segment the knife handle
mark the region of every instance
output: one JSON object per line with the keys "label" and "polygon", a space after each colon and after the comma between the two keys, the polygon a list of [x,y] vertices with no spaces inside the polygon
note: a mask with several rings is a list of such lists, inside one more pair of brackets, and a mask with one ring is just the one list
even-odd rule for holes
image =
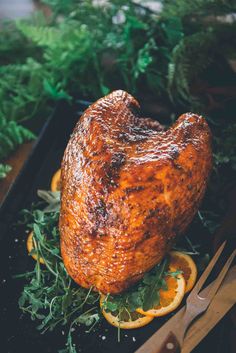
{"label": "knife handle", "polygon": [[170,331],[168,335],[162,345],[160,349],[154,353],[179,353],[181,352],[181,348],[178,340],[174,333]]}

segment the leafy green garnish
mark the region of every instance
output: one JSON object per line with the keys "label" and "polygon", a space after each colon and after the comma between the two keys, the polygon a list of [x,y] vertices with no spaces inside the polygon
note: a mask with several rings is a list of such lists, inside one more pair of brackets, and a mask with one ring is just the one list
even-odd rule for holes
{"label": "leafy green garnish", "polygon": [[45,213],[52,212],[56,212],[60,210],[60,191],[56,191],[52,192],[53,191],[38,190],[37,195],[42,199],[47,203],[48,203],[48,206],[42,211]]}
{"label": "leafy green garnish", "polygon": [[58,225],[59,212],[45,212],[41,210],[36,210],[31,213],[27,211],[23,212],[28,221],[27,227],[34,230],[33,236],[36,244],[37,258],[42,257],[46,266],[41,266],[38,259],[33,270],[33,271],[14,276],[17,278],[25,278],[27,282],[19,300],[19,306],[22,311],[29,314],[33,320],[40,320],[41,322],[38,328],[42,333],[52,330],[59,325],[67,325],[68,333],[68,346],[70,346],[71,327],[79,322],[89,326],[97,323],[99,319],[99,308],[97,304],[99,297],[98,293],[93,292],[91,287],[89,291],[81,287],[75,285],[67,273],[60,255]]}
{"label": "leafy green garnish", "polygon": [[167,290],[167,285],[165,279],[166,275],[175,277],[182,272],[180,271],[168,271],[169,260],[167,256],[162,262],[154,267],[150,272],[146,273],[141,281],[136,285],[124,293],[115,296],[111,295],[107,295],[103,303],[103,307],[106,311],[115,312],[122,312],[124,308],[133,313],[136,309],[141,307],[145,311],[146,311],[160,304],[160,297],[159,293],[161,289],[163,290]]}
{"label": "leafy green garnish", "polygon": [[[22,311],[29,314],[33,320],[39,320],[38,330],[43,333],[54,330],[57,326],[66,326],[68,334],[66,343],[67,347],[65,352],[75,352],[75,348],[72,341],[71,329],[78,324],[83,324],[89,327],[88,332],[98,323],[101,318],[99,303],[99,294],[94,292],[92,288],[88,290],[76,285],[68,275],[64,266],[60,253],[60,246],[58,225],[59,217],[59,207],[60,193],[41,190],[37,193],[49,205],[41,209],[35,208],[31,211],[27,210],[22,210],[22,218],[28,229],[33,231],[33,237],[35,244],[33,251],[37,256],[37,260],[35,266],[31,272],[27,272],[23,274],[16,275],[15,278],[24,278],[26,282],[24,289],[19,299],[19,306]],[[122,294],[114,296],[107,295],[102,306],[106,311],[117,312],[118,316],[131,315],[139,306],[146,310],[158,304],[160,299],[159,294],[160,289],[166,290],[165,275],[171,275],[176,276],[179,272],[168,272],[168,258],[165,258],[162,262],[145,275],[141,281],[130,289]],[[39,261],[40,257],[43,258],[45,265],[41,265]]]}
{"label": "leafy green garnish", "polygon": [[164,279],[165,272],[167,271],[168,262],[165,258],[162,263],[155,268],[155,272],[145,274],[143,281],[144,286],[143,301],[142,308],[146,311],[158,305],[160,302],[159,290],[162,289],[166,290],[167,288],[166,283]]}

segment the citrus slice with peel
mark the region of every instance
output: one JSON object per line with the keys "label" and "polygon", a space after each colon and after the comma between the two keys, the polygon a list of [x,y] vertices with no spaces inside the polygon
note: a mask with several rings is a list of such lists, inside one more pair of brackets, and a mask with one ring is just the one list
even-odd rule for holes
{"label": "citrus slice with peel", "polygon": [[103,315],[108,322],[112,325],[116,327],[118,327],[122,329],[134,329],[145,326],[146,325],[150,323],[153,319],[153,317],[149,316],[143,315],[135,311],[134,312],[130,312],[126,309],[124,308],[121,313],[117,311],[113,312],[108,312],[103,309],[103,303],[106,296],[102,294],[101,293],[100,304]]}
{"label": "citrus slice with peel", "polygon": [[188,255],[184,253],[177,251],[172,251],[169,253],[170,257],[170,265],[177,270],[181,270],[184,278],[186,282],[185,293],[189,292],[192,289],[196,282],[197,276],[197,268],[195,263],[192,258]]}
{"label": "citrus slice with peel", "polygon": [[[28,236],[26,246],[27,244],[27,248],[28,252],[32,257],[33,259],[37,261],[38,258],[37,253],[34,253],[30,254],[32,251],[33,250],[37,249],[36,246],[36,244],[33,238],[33,231],[31,231]],[[45,264],[45,262],[43,258],[41,257],[39,257],[39,261],[41,264]]]}
{"label": "citrus slice with peel", "polygon": [[51,191],[55,192],[56,191],[60,191],[61,187],[61,169],[58,169],[53,176],[51,182]]}
{"label": "citrus slice with peel", "polygon": [[[166,315],[175,310],[180,304],[184,296],[185,292],[185,281],[184,277],[180,274],[179,274],[175,276],[167,275],[165,278],[166,284],[168,289],[166,290],[161,289],[159,292],[160,298],[160,304],[147,311],[144,311],[144,310],[140,308],[136,309],[137,312],[141,314],[146,315],[153,317],[158,317]],[[171,271],[174,271],[176,269],[170,268]]]}

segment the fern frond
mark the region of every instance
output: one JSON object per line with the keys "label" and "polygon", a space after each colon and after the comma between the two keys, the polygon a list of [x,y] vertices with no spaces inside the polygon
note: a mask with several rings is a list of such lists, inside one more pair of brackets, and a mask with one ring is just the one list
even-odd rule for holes
{"label": "fern frond", "polygon": [[170,97],[173,101],[178,100],[187,103],[194,101],[194,97],[191,95],[190,88],[195,78],[197,78],[211,63],[213,61],[216,54],[216,36],[211,32],[198,32],[181,40],[179,44],[172,50],[172,58],[168,68],[168,89]]}
{"label": "fern frond", "polygon": [[41,53],[35,46],[32,42],[27,39],[21,32],[21,31],[16,28],[15,22],[8,20],[1,20],[1,25],[0,48],[0,65],[8,65],[12,63],[21,63],[25,62],[26,58],[31,56],[40,57]]}
{"label": "fern frond", "polygon": [[220,15],[231,14],[236,11],[236,4],[235,0],[180,0],[176,1],[170,0],[162,0],[163,6],[163,12],[166,16],[183,17],[192,16],[196,17],[214,16]]}
{"label": "fern frond", "polygon": [[35,43],[40,46],[53,46],[58,40],[60,36],[60,33],[57,28],[53,27],[45,26],[37,26],[29,24],[26,22],[20,21],[18,22],[17,23],[17,27],[26,37],[30,39]]}
{"label": "fern frond", "polygon": [[22,121],[33,117],[37,108],[45,98],[46,95],[43,88],[43,78],[47,78],[49,74],[46,69],[42,64],[31,58],[28,58],[26,62],[23,64],[8,65],[0,67],[0,98],[1,102],[0,109],[0,119],[5,118],[8,120]]}
{"label": "fern frond", "polygon": [[8,121],[5,119],[0,119],[0,160],[5,158],[19,145],[26,141],[27,141],[31,140],[35,138],[35,136],[32,132],[20,125],[19,125],[14,121]]}
{"label": "fern frond", "polygon": [[11,166],[6,164],[1,164],[0,162],[0,180],[5,178],[9,172],[10,172],[12,168]]}
{"label": "fern frond", "polygon": [[149,65],[153,62],[153,58],[151,54],[151,52],[157,50],[157,47],[155,42],[153,38],[152,38],[142,47],[144,48],[139,49],[139,50],[137,54],[137,60],[133,70],[134,74],[134,77],[138,79],[139,75],[146,72]]}

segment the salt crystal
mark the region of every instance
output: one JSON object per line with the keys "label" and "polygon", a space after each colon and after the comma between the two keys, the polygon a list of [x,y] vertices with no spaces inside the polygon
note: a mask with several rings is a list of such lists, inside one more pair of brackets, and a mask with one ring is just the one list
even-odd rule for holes
{"label": "salt crystal", "polygon": [[16,238],[15,241],[16,242],[20,241]]}
{"label": "salt crystal", "polygon": [[101,337],[103,341],[104,340],[106,339],[106,336],[103,336]]}
{"label": "salt crystal", "polygon": [[134,337],[132,337],[133,342],[136,342],[136,338]]}

